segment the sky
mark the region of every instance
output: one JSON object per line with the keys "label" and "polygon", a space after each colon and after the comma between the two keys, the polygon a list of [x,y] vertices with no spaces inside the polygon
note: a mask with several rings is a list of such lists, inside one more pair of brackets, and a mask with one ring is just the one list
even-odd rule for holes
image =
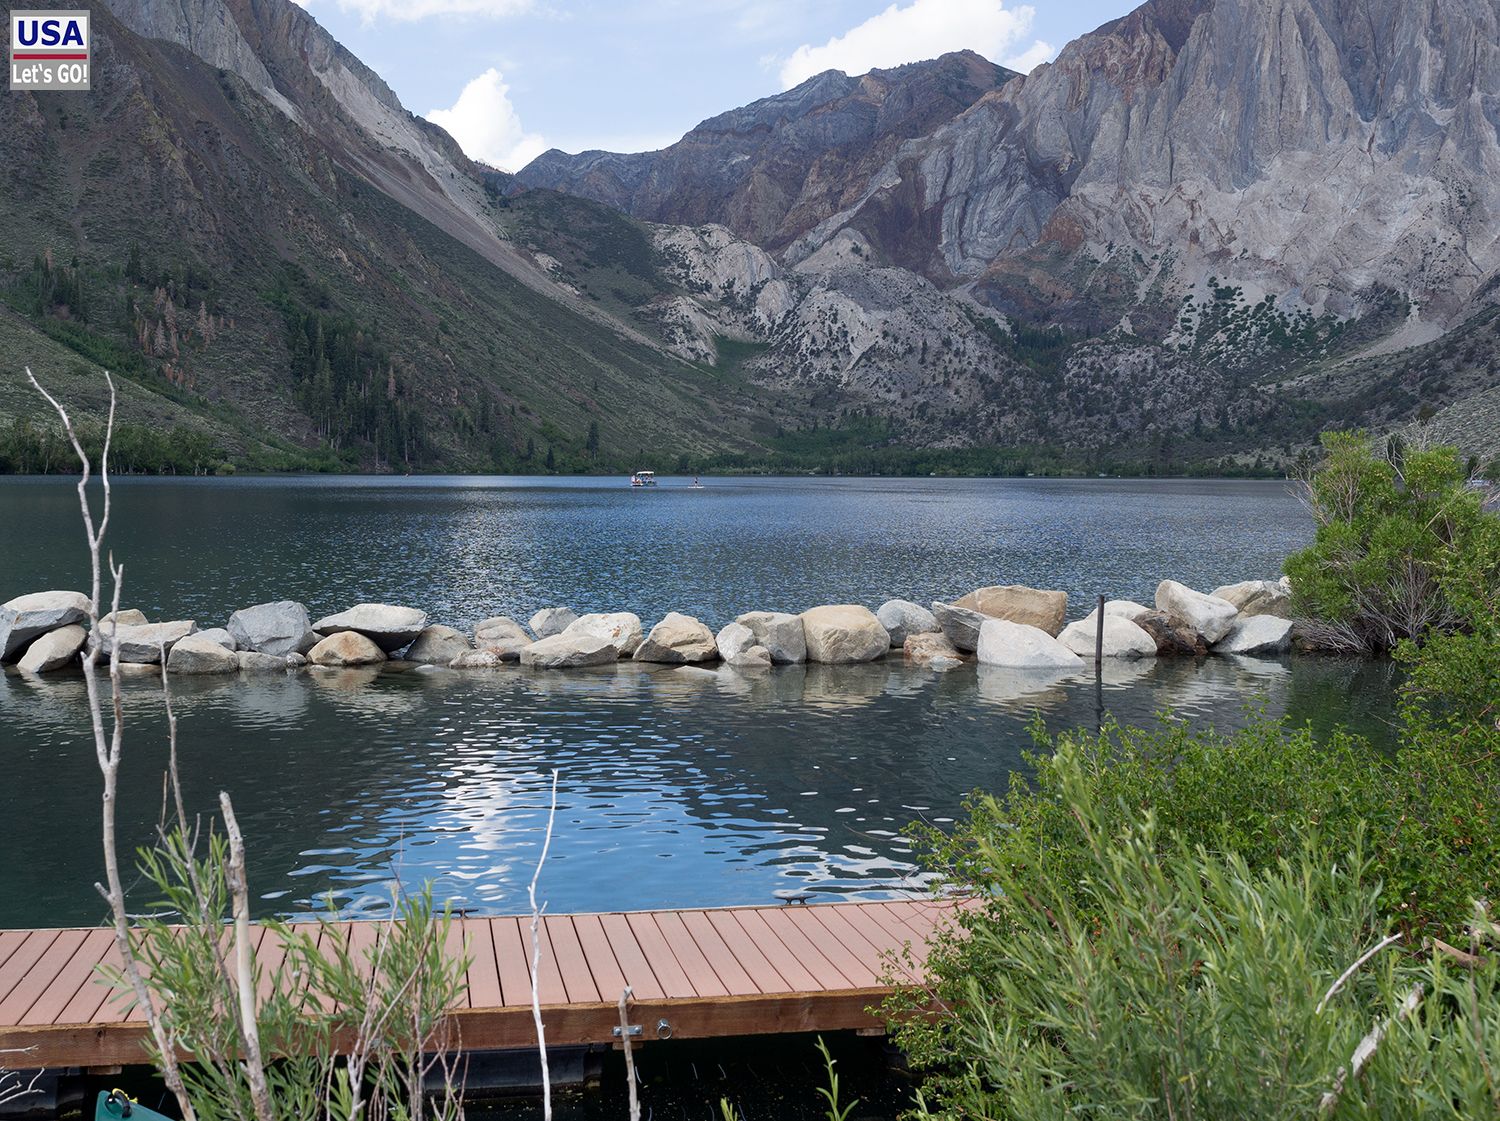
{"label": "sky", "polygon": [[513,172],[546,149],[642,151],[665,147],[707,117],[781,91],[827,68],[857,74],[966,48],[1018,70],[1027,70],[1052,58],[1067,41],[1131,10],[1140,0],[821,0],[297,0],[339,40],[386,80],[407,108],[448,128],[470,156]]}

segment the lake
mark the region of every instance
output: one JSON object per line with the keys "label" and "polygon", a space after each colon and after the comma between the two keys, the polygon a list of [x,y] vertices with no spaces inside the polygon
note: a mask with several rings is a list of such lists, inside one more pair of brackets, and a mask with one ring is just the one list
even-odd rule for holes
{"label": "lake", "polygon": [[[1002,789],[1030,742],[1028,724],[1038,713],[1050,729],[1093,728],[1109,716],[1142,724],[1167,707],[1198,725],[1240,726],[1251,704],[1325,729],[1343,721],[1381,736],[1391,713],[1389,667],[1321,659],[1143,662],[1055,680],[972,666],[940,676],[895,660],[866,667],[783,667],[760,675],[634,666],[564,673],[377,670],[172,682],[190,808],[210,813],[220,788],[232,792],[251,852],[251,880],[259,914],[300,913],[328,901],[349,916],[379,912],[393,883],[433,883],[437,895],[473,912],[520,912],[547,817],[547,772],[560,771],[556,834],[541,890],[555,912],[765,902],[780,888],[878,898],[918,889],[922,881],[901,831],[911,820],[950,821],[972,788]],[[1200,588],[1277,573],[1284,555],[1310,538],[1309,518],[1283,483],[1103,480],[710,479],[700,491],[668,478],[655,491],[632,491],[618,479],[300,479],[118,480],[112,549],[126,567],[124,605],[210,627],[238,607],[278,597],[303,600],[315,616],[365,600],[412,604],[457,627],[500,612],[523,619],[541,606],[635,610],[648,626],[668,610],[685,610],[717,628],[742,610],[956,596],[978,585],[1013,582],[1067,589],[1080,616],[1098,593],[1147,600],[1166,575]],[[98,782],[76,673],[29,680],[9,670],[0,680],[0,752],[6,771],[0,926],[94,923],[104,915],[98,896]],[[0,479],[0,600],[41,588],[84,585],[86,570],[74,490],[67,480]],[[127,682],[128,743],[121,787],[121,843],[147,843],[160,812],[165,743],[161,696],[151,678]]]}

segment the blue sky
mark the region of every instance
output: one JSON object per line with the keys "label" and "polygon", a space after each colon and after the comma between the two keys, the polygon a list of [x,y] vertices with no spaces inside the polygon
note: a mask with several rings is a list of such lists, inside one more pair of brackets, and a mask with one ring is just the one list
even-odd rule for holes
{"label": "blue sky", "polygon": [[857,73],[966,47],[1022,70],[1047,59],[1071,39],[1132,9],[1136,0],[816,0],[299,0],[324,26],[387,81],[410,110],[441,122],[472,155],[512,171],[546,148],[635,151],[664,147],[705,117],[779,91],[824,68]]}

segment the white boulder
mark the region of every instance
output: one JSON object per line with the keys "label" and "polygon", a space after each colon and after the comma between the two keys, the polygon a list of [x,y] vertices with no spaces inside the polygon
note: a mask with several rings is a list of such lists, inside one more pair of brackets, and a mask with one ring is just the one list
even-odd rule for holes
{"label": "white boulder", "polygon": [[[1106,658],[1140,659],[1144,657],[1155,658],[1157,651],[1157,640],[1141,627],[1123,616],[1110,614],[1105,611],[1102,654]],[[1095,654],[1098,635],[1098,610],[1088,616],[1065,627],[1058,637],[1060,643],[1085,660],[1092,660]]]}
{"label": "white boulder", "polygon": [[884,656],[891,648],[890,636],[876,616],[865,607],[857,605],[826,605],[810,609],[801,615],[809,661],[824,664],[847,664],[868,662]]}
{"label": "white boulder", "polygon": [[152,665],[160,663],[164,654],[169,655],[176,643],[196,632],[196,623],[192,621],[173,621],[131,626],[121,625],[105,633],[102,655],[106,660],[117,647],[119,662],[126,663]]}
{"label": "white boulder", "polygon": [[387,660],[387,655],[372,639],[355,631],[338,631],[318,641],[308,653],[308,661],[313,665],[336,668],[376,664]]}
{"label": "white boulder", "polygon": [[201,632],[186,636],[173,645],[166,662],[168,671],[176,674],[203,675],[236,673],[240,669],[236,652],[211,636],[210,632]]}
{"label": "white boulder", "polygon": [[1081,667],[1084,661],[1074,652],[1039,627],[993,618],[982,623],[977,650],[978,661],[983,665],[1020,669],[1064,669]]}
{"label": "white boulder", "polygon": [[413,608],[382,604],[362,603],[342,612],[327,616],[312,623],[312,629],[324,637],[342,631],[357,632],[370,639],[388,654],[410,644],[428,625],[427,613]]}
{"label": "white boulder", "polygon": [[36,674],[50,672],[64,667],[76,660],[87,639],[87,633],[81,625],[69,624],[35,638],[28,646],[18,662],[18,668],[24,672]]}
{"label": "white boulder", "polygon": [[520,664],[535,668],[562,669],[601,665],[617,661],[620,649],[607,639],[597,634],[582,631],[573,633],[566,632],[541,639],[522,650],[520,654]]}
{"label": "white boulder", "polygon": [[562,633],[566,635],[590,634],[603,639],[614,645],[622,657],[632,656],[643,640],[643,628],[639,616],[630,612],[613,612],[609,613],[594,613],[583,615],[568,625]]}
{"label": "white boulder", "polygon": [[306,607],[294,601],[275,601],[237,610],[229,619],[227,626],[239,649],[280,656],[295,652],[306,653],[318,643],[319,637],[312,629]]}
{"label": "white boulder", "polygon": [[1291,647],[1293,624],[1291,620],[1268,614],[1256,615],[1242,615],[1233,625],[1226,635],[1212,646],[1212,652],[1218,654],[1273,656],[1287,653]]}
{"label": "white boulder", "polygon": [[1158,586],[1155,599],[1157,609],[1189,625],[1211,644],[1221,640],[1230,629],[1239,613],[1234,604],[1222,599],[1199,592],[1173,580],[1163,580]]}
{"label": "white boulder", "polygon": [[1152,608],[1134,601],[1126,600],[1110,600],[1105,603],[1105,616],[1116,616],[1124,618],[1133,623],[1151,612]]}
{"label": "white boulder", "polygon": [[739,615],[735,621],[749,629],[755,637],[756,644],[766,649],[774,664],[795,664],[807,661],[808,654],[804,624],[801,616],[784,612],[756,611]]}
{"label": "white boulder", "polygon": [[701,663],[712,659],[719,653],[713,632],[697,618],[672,611],[655,625],[633,654],[635,661],[669,664]]}
{"label": "white boulder", "polygon": [[904,645],[909,636],[935,632],[939,630],[936,618],[932,611],[914,602],[902,599],[893,599],[885,602],[876,610],[876,617],[889,633],[892,646],[899,647]]}
{"label": "white boulder", "polygon": [[197,631],[192,637],[212,641],[233,652],[238,649],[236,641],[226,628],[209,628],[211,629]]}
{"label": "white boulder", "polygon": [[48,632],[67,626],[84,622],[89,618],[90,599],[80,592],[53,590],[19,596],[0,605],[0,661],[10,661],[19,656],[23,648],[34,639]]}
{"label": "white boulder", "polygon": [[1283,577],[1277,580],[1253,580],[1222,586],[1214,590],[1213,596],[1231,603],[1245,616],[1265,615],[1286,618],[1291,615],[1291,586],[1289,578]]}
{"label": "white boulder", "polygon": [[471,651],[472,647],[466,635],[454,628],[436,623],[423,629],[404,655],[404,661],[427,665],[450,666],[455,659]]}

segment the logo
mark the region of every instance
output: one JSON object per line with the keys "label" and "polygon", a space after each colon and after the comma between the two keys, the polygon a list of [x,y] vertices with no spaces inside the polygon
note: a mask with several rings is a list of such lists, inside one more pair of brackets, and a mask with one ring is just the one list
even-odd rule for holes
{"label": "logo", "polygon": [[11,11],[10,16],[10,90],[85,91],[90,90],[89,14],[87,10],[65,11]]}

